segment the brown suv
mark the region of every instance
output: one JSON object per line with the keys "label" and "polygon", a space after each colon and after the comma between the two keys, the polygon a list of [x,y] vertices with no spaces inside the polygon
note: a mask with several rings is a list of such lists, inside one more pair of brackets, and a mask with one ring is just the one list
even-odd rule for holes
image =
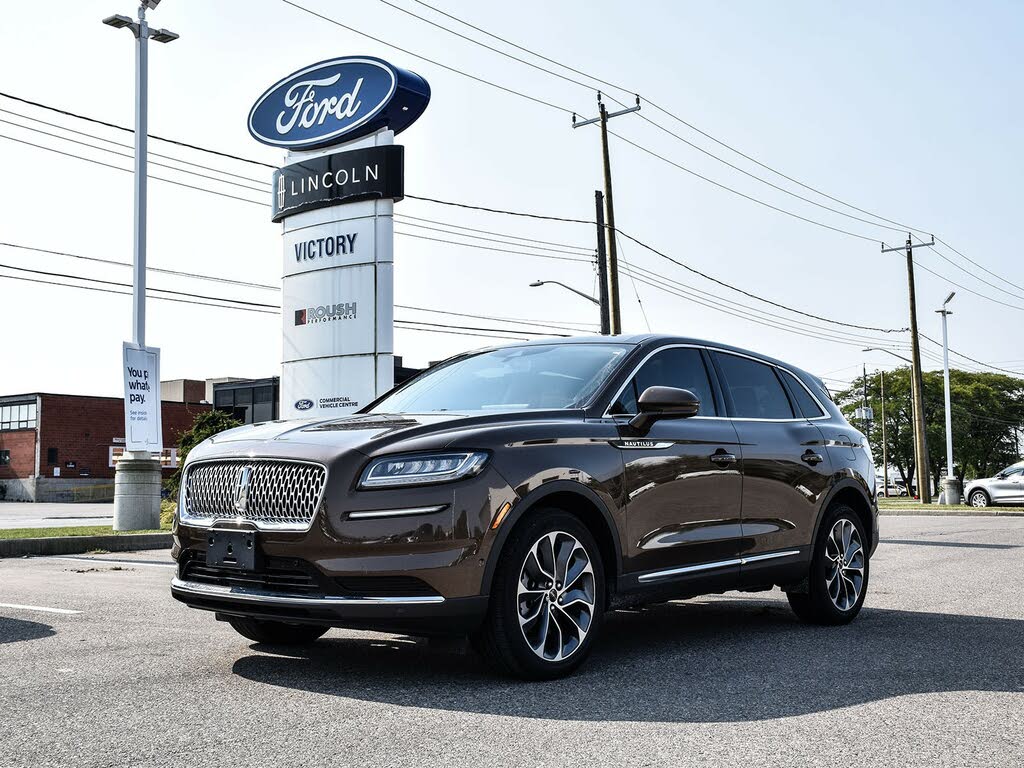
{"label": "brown suv", "polygon": [[817,378],[784,363],[725,345],[660,335],[531,342],[462,355],[434,367],[348,418],[266,423],[223,432],[191,451],[184,471],[173,553],[179,565],[172,595],[192,607],[213,611],[248,639],[270,643],[312,642],[334,625],[418,634],[469,634],[480,651],[501,669],[532,679],[567,674],[584,660],[599,635],[604,611],[622,606],[733,590],[754,591],[782,587],[799,617],[822,624],[845,624],[857,614],[865,598],[869,557],[878,542],[873,460],[862,435],[846,422]]}

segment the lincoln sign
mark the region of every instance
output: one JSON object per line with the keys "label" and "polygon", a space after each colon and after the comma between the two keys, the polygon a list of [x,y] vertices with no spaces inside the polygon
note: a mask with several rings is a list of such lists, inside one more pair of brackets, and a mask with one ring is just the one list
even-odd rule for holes
{"label": "lincoln sign", "polygon": [[288,150],[284,164],[273,173],[271,219],[282,224],[283,235],[281,416],[314,418],[351,412],[390,389],[393,384],[393,205],[404,197],[404,147],[394,144],[394,136],[408,127],[424,112],[430,97],[430,86],[420,76],[373,57],[353,56],[333,59],[306,67],[274,84],[256,100],[248,116],[248,131],[259,142]]}

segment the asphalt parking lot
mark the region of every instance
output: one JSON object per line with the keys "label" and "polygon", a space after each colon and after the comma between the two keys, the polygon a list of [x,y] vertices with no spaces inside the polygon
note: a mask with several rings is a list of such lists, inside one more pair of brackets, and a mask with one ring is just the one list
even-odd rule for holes
{"label": "asphalt parking lot", "polygon": [[673,765],[1012,766],[1024,764],[1024,518],[885,517],[865,610],[848,628],[810,628],[797,623],[780,593],[705,598],[612,615],[588,665],[573,678],[540,685],[493,677],[474,656],[453,644],[441,646],[393,635],[332,629],[312,650],[281,653],[248,642],[206,613],[191,611],[169,598],[166,551],[74,558],[0,560],[0,766],[300,765],[457,766]]}

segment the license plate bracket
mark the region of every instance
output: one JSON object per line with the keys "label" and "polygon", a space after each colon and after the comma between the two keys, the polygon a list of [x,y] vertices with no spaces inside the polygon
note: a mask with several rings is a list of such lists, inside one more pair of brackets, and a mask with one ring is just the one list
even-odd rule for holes
{"label": "license plate bracket", "polygon": [[243,571],[256,571],[260,559],[256,535],[256,531],[237,531],[211,530],[208,535],[208,544],[206,556],[207,565],[217,567],[233,568]]}

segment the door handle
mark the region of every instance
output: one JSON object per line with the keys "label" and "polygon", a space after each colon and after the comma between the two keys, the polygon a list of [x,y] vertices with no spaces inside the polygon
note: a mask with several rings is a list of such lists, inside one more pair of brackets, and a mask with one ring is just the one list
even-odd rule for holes
{"label": "door handle", "polygon": [[821,455],[808,449],[801,457],[802,461],[812,466],[822,463],[824,459]]}
{"label": "door handle", "polygon": [[727,466],[736,462],[737,458],[734,454],[726,452],[722,449],[718,449],[720,450],[708,457],[711,462],[719,466]]}

